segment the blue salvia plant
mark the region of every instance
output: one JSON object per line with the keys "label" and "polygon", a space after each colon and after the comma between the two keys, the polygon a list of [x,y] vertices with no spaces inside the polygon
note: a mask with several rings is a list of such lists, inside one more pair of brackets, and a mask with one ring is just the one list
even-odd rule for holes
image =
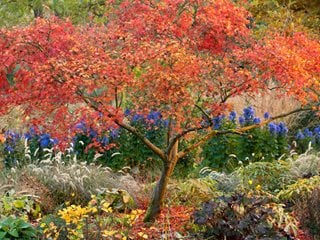
{"label": "blue salvia plant", "polygon": [[[208,166],[217,170],[231,171],[240,165],[245,165],[250,162],[263,161],[273,161],[289,151],[287,136],[288,129],[284,122],[279,123],[271,122],[267,126],[263,126],[251,130],[243,134],[239,135],[235,134],[218,136],[212,139],[205,144],[201,155],[203,159],[201,166]],[[243,109],[243,113],[237,118],[237,113],[233,111],[227,116],[221,115],[212,119],[213,123],[213,128],[222,130],[229,129],[234,129],[260,123],[261,119],[255,115],[254,108],[250,106]],[[264,119],[269,119],[270,117],[269,113],[264,113]]]}

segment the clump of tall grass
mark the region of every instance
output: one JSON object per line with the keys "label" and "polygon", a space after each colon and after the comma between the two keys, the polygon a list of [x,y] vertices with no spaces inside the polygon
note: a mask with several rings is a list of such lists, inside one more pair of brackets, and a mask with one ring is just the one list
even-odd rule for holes
{"label": "clump of tall grass", "polygon": [[[51,196],[57,204],[61,204],[67,201],[71,203],[84,203],[90,200],[92,194],[97,194],[105,191],[109,189],[119,189],[124,190],[134,197],[139,193],[139,186],[130,175],[124,172],[113,172],[110,168],[92,163],[89,164],[84,161],[78,161],[77,156],[74,152],[72,145],[63,152],[54,150],[53,148],[46,148],[42,149],[43,153],[41,159],[37,153],[38,149],[31,151],[26,139],[24,146],[24,155],[15,168],[7,169],[0,179],[0,183],[4,186],[0,190],[5,192],[7,188],[15,189],[19,187],[21,181],[24,181],[22,176],[26,177],[31,176],[36,179],[48,189]],[[94,157],[93,162],[98,159],[102,155],[96,154]]]}
{"label": "clump of tall grass", "polygon": [[241,182],[241,178],[239,176],[236,172],[230,173],[219,172],[212,169],[208,167],[205,167],[200,170],[200,176],[208,178],[214,180],[216,183],[217,190],[224,192],[233,192],[237,190],[238,189]]}
{"label": "clump of tall grass", "polygon": [[100,166],[102,165],[89,164],[77,161],[76,154],[67,162],[63,161],[61,152],[60,154],[55,154],[51,159],[49,158],[41,161],[37,164],[31,164],[27,165],[28,172],[36,177],[47,186],[53,196],[58,203],[63,203],[69,198],[70,202],[81,203],[89,201],[92,194],[96,194],[103,191],[103,189],[123,189],[131,193],[133,192],[125,186],[120,179],[123,176],[113,172],[110,168]]}
{"label": "clump of tall grass", "polygon": [[296,158],[291,158],[289,159],[291,164],[290,170],[290,174],[295,177],[298,178],[309,178],[313,176],[317,176],[320,175],[320,152],[314,152],[313,153],[311,144],[309,144],[308,150],[303,154],[298,155]]}

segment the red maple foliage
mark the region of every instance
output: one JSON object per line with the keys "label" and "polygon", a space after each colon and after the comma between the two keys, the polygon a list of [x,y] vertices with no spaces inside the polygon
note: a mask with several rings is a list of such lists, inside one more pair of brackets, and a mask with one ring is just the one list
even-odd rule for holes
{"label": "red maple foliage", "polygon": [[[211,130],[211,117],[219,114],[231,107],[228,103],[229,98],[246,93],[255,93],[274,85],[285,93],[293,94],[306,105],[310,100],[317,102],[319,93],[319,65],[320,47],[319,40],[311,39],[302,32],[288,36],[274,34],[264,39],[256,40],[252,35],[252,25],[249,13],[229,0],[125,0],[121,1],[108,1],[107,23],[103,26],[74,26],[69,22],[53,18],[49,20],[39,19],[27,27],[18,27],[8,30],[4,29],[0,30],[0,92],[0,113],[4,113],[13,106],[23,106],[25,114],[32,124],[40,124],[48,129],[64,143],[71,134],[72,126],[81,120],[87,121],[102,132],[111,127],[122,127],[136,135],[164,161],[164,172],[157,186],[151,205],[158,205],[151,215],[159,212],[168,178],[171,175],[177,161],[191,150],[200,145],[211,137],[219,133]],[[159,149],[137,130],[128,124],[123,114],[128,102],[139,112],[146,113],[153,109],[159,110],[164,118],[169,119],[168,142],[166,149]],[[185,149],[179,148],[178,141],[191,133],[205,128],[209,130],[209,134]],[[202,124],[205,117],[209,124]],[[237,131],[245,131],[246,127]]]}

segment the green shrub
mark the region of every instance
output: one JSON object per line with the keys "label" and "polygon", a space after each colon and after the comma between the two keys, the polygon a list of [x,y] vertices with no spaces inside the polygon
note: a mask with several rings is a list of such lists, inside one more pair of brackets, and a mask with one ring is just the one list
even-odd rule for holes
{"label": "green shrub", "polygon": [[293,183],[295,179],[290,173],[290,163],[286,161],[278,160],[279,161],[267,162],[258,162],[252,163],[246,166],[241,167],[231,173],[218,172],[206,167],[200,170],[200,175],[209,177],[217,183],[216,186],[219,191],[226,193],[230,193],[235,192],[239,190],[243,191],[254,190],[256,189],[274,193],[278,192],[283,189],[289,184]]}
{"label": "green shrub", "polygon": [[[279,158],[284,154],[288,154],[288,141],[286,135],[288,131],[286,125],[282,122],[278,124],[273,122],[266,126],[253,129],[241,134],[233,134],[216,136],[209,140],[203,147],[201,155],[203,159],[202,167],[207,166],[219,171],[231,172],[238,167],[247,165],[252,162],[263,161],[272,161]],[[236,122],[235,116],[235,112],[230,113],[228,120],[225,116],[220,116],[213,119],[214,124],[213,128],[220,130],[234,129],[260,123],[260,118],[255,117],[253,107],[249,107],[244,109],[243,115],[239,116],[239,123]],[[266,119],[269,117],[268,114],[264,114]]]}
{"label": "green shrub", "polygon": [[318,187],[320,184],[320,176],[316,176],[309,178],[299,179],[295,182],[292,184],[288,185],[282,190],[277,194],[278,198],[282,200],[285,200],[294,202],[301,199],[306,198],[312,193],[314,189]]}
{"label": "green shrub", "polygon": [[14,193],[14,191],[9,191],[11,192],[8,192],[4,195],[0,197],[0,216],[14,216],[25,217],[30,219],[34,219],[38,217],[41,212],[40,204],[33,199],[29,196],[19,196]]}
{"label": "green shrub", "polygon": [[0,239],[8,240],[13,239],[22,239],[27,240],[36,239],[38,234],[36,229],[29,223],[20,218],[8,217],[7,217],[0,220]]}
{"label": "green shrub", "polygon": [[265,191],[274,192],[278,192],[282,189],[287,185],[293,182],[293,177],[289,174],[290,167],[289,163],[285,161],[279,160],[280,161],[266,162],[256,162],[248,165],[244,167],[240,167],[236,172],[241,177],[243,186],[246,188],[255,188],[259,186],[258,188]]}
{"label": "green shrub", "polygon": [[[120,169],[125,166],[133,167],[137,166],[141,169],[147,171],[150,169],[161,168],[161,161],[158,156],[153,153],[150,149],[146,147],[144,143],[134,135],[124,130],[122,130],[117,141],[119,148],[116,150],[121,154],[116,157],[112,159],[107,159],[107,165],[111,167],[111,168]],[[165,131],[160,128],[158,129],[152,129],[143,132],[148,138],[151,142],[155,143],[159,147],[163,146],[165,142],[164,137]],[[143,131],[145,129],[137,122],[134,126]]]}
{"label": "green shrub", "polygon": [[170,196],[169,200],[175,204],[179,204],[190,205],[194,206],[202,202],[207,201],[218,195],[218,191],[216,186],[216,182],[210,178],[206,177],[208,178],[189,179],[185,181],[179,180],[174,181],[173,179],[168,186],[168,192]]}

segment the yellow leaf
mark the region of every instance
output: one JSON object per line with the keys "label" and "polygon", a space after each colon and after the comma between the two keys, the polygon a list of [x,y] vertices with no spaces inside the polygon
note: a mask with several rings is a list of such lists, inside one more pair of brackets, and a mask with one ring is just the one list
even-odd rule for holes
{"label": "yellow leaf", "polygon": [[146,234],[145,233],[142,237],[142,238],[147,239],[148,239],[148,235]]}
{"label": "yellow leaf", "polygon": [[117,232],[116,230],[109,230],[111,231],[107,230],[104,230],[102,234],[102,236],[106,237],[115,235]]}
{"label": "yellow leaf", "polygon": [[122,195],[123,201],[125,204],[129,202],[130,200],[130,195],[128,193],[124,192],[123,197]]}
{"label": "yellow leaf", "polygon": [[110,203],[106,202],[102,204],[102,208],[101,209],[106,212],[108,213],[112,213],[113,211],[111,207],[110,208]]}
{"label": "yellow leaf", "polygon": [[13,203],[14,207],[19,208],[23,208],[25,205],[24,201],[20,200],[15,200]]}
{"label": "yellow leaf", "polygon": [[148,235],[142,232],[139,232],[138,235],[144,239],[148,239]]}
{"label": "yellow leaf", "polygon": [[0,143],[4,143],[6,140],[5,136],[3,135],[5,134],[0,134]]}

